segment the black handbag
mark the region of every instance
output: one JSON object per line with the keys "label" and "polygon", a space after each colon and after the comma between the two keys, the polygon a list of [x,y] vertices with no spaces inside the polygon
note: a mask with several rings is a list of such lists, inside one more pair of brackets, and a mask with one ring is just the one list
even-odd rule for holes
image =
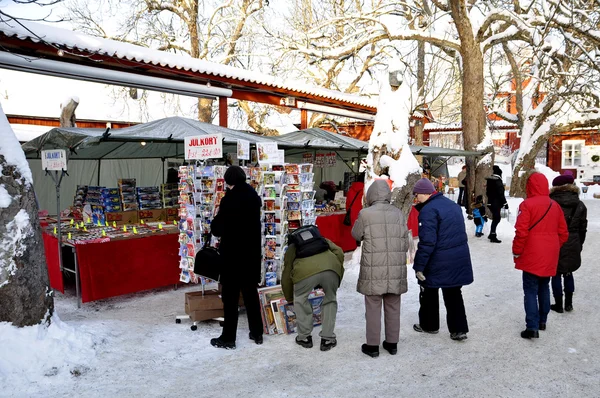
{"label": "black handbag", "polygon": [[220,273],[222,265],[222,259],[218,249],[207,245],[205,245],[196,255],[194,265],[194,273],[201,276],[217,281],[220,281]]}

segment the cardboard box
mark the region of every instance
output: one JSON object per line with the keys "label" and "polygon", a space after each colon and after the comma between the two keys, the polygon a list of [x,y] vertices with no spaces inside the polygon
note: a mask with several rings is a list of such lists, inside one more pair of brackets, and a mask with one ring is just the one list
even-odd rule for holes
{"label": "cardboard box", "polygon": [[135,224],[139,223],[138,211],[126,211],[124,212],[109,212],[105,214],[106,221],[110,223],[115,222],[119,225],[130,224]]}
{"label": "cardboard box", "polygon": [[211,310],[223,310],[223,304],[218,291],[205,291],[204,296],[201,291],[196,292],[190,292],[185,294],[185,311],[188,315],[195,311],[204,310],[202,311]]}
{"label": "cardboard box", "polygon": [[221,308],[221,310],[203,310],[193,311],[188,314],[189,315],[191,320],[195,322],[203,321],[212,319],[217,318],[224,317],[224,312]]}
{"label": "cardboard box", "polygon": [[177,207],[173,208],[166,208],[166,221],[168,222],[177,221],[180,219],[179,212],[179,208]]}
{"label": "cardboard box", "polygon": [[139,210],[138,212],[138,216],[140,221],[143,220],[146,222],[156,222],[160,221],[164,222],[167,220],[166,217],[166,209],[155,209],[153,210]]}

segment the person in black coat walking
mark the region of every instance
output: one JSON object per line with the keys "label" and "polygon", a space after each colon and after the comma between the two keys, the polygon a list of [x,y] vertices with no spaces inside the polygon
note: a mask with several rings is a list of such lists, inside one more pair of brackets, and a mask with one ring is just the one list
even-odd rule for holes
{"label": "person in black coat walking", "polygon": [[240,166],[230,166],[224,176],[228,189],[220,204],[219,210],[211,225],[211,233],[215,236],[220,238],[219,251],[223,261],[221,273],[222,297],[224,308],[224,324],[222,333],[220,337],[211,339],[211,343],[214,347],[231,349],[235,348],[238,318],[238,305],[240,293],[242,294],[247,313],[250,331],[249,338],[257,344],[263,344],[263,329],[257,290],[257,286],[260,282],[261,274],[261,244],[262,236],[260,214],[262,202],[255,190],[246,183],[246,175]]}
{"label": "person in black coat walking", "polygon": [[505,192],[504,184],[502,180],[502,171],[499,166],[495,165],[493,167],[493,173],[490,177],[486,177],[486,188],[487,204],[492,214],[492,220],[490,232],[488,239],[494,243],[501,243],[501,241],[497,239],[496,229],[501,219],[501,211],[502,207],[508,208]]}
{"label": "person in black coat walking", "polygon": [[[551,309],[562,314],[564,310],[569,311],[573,311],[572,299],[575,288],[573,274],[581,265],[581,255],[582,247],[585,241],[587,229],[587,209],[583,202],[579,199],[579,189],[574,183],[573,177],[569,175],[560,175],[553,180],[553,187],[550,193],[550,198],[556,201],[561,207],[563,211],[569,232],[569,237],[566,243],[562,246],[560,251],[556,276],[552,277],[552,290],[555,300],[555,304],[551,305]],[[563,309],[563,291],[562,280],[564,279],[565,304]]]}

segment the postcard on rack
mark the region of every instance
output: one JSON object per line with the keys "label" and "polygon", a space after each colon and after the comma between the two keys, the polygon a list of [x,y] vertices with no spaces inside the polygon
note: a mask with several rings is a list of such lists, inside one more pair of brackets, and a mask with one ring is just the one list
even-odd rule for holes
{"label": "postcard on rack", "polygon": [[191,282],[190,281],[190,276],[188,272],[186,271],[182,271],[180,275],[180,282],[187,283]]}
{"label": "postcard on rack", "polygon": [[265,223],[275,223],[275,213],[265,213],[264,220]]}
{"label": "postcard on rack", "polygon": [[300,179],[298,174],[288,174],[286,173],[284,178],[284,182],[289,185],[296,185],[300,183]]}
{"label": "postcard on rack", "polygon": [[264,198],[264,209],[267,211],[275,211],[275,199],[269,198]]}
{"label": "postcard on rack", "polygon": [[314,199],[315,191],[303,191],[302,194],[302,200],[312,200]]}
{"label": "postcard on rack", "polygon": [[287,200],[290,202],[300,202],[301,198],[301,193],[300,191],[292,190],[288,190],[286,193]]}
{"label": "postcard on rack", "polygon": [[300,183],[304,184],[305,183],[314,181],[313,180],[313,173],[304,173],[300,174]]}
{"label": "postcard on rack", "polygon": [[214,177],[217,179],[224,179],[224,175],[226,170],[226,167],[224,166],[214,166]]}
{"label": "postcard on rack", "polygon": [[276,224],[274,223],[265,223],[264,234],[266,235],[270,235],[272,236],[276,234]]}
{"label": "postcard on rack", "polygon": [[225,191],[225,184],[224,179],[217,179],[216,182],[216,191],[219,192]]}
{"label": "postcard on rack", "polygon": [[284,300],[279,303],[280,313],[283,315],[285,323],[285,329],[287,334],[291,334],[296,332],[296,316],[293,303],[289,303]]}
{"label": "postcard on rack", "polygon": [[271,172],[267,172],[263,173],[263,181],[264,185],[274,185],[275,183],[275,173]]}
{"label": "postcard on rack", "polygon": [[313,169],[313,164],[310,163],[300,164],[302,174],[303,173],[311,173]]}
{"label": "postcard on rack", "polygon": [[299,165],[295,164],[288,164],[286,165],[285,166],[285,172],[288,174],[297,174],[300,172],[300,168]]}
{"label": "postcard on rack", "polygon": [[287,205],[287,209],[290,210],[300,210],[300,202],[288,202]]}

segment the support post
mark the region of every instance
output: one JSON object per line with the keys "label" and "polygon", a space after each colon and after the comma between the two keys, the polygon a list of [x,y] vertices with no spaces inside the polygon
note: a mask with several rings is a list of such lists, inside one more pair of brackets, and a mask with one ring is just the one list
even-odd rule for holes
{"label": "support post", "polygon": [[60,175],[58,170],[55,170],[53,175],[46,168],[45,172],[50,175],[55,183],[56,195],[57,217],[57,228],[58,250],[58,255],[59,267],[62,273],[63,270],[62,253],[62,234],[61,230],[60,201],[60,187],[62,179],[65,174],[68,175],[64,169],[60,171]]}
{"label": "support post", "polygon": [[101,163],[101,159],[99,159],[98,162],[97,180],[97,186],[100,186],[100,175]]}
{"label": "support post", "polygon": [[228,120],[227,101],[227,97],[219,97],[219,126],[227,128],[228,126]]}
{"label": "support post", "polygon": [[305,109],[301,109],[301,130],[309,128],[308,127],[308,119],[307,110]]}

